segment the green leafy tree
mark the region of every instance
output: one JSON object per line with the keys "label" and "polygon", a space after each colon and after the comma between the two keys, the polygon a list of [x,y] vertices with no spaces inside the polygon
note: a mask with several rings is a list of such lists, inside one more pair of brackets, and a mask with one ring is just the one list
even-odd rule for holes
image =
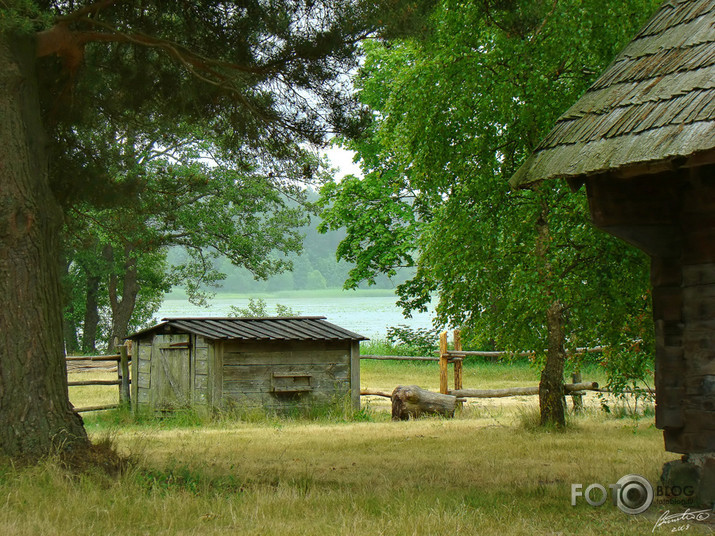
{"label": "green leafy tree", "polygon": [[0,452],[13,456],[43,456],[59,445],[63,450],[89,445],[82,421],[69,405],[63,356],[62,304],[60,278],[60,235],[65,208],[85,201],[99,208],[133,196],[146,184],[142,169],[123,166],[107,170],[107,162],[116,162],[114,140],[137,140],[158,147],[171,148],[183,134],[177,134],[177,125],[199,123],[212,131],[214,143],[239,163],[258,160],[265,175],[276,174],[300,158],[306,144],[322,142],[325,132],[356,132],[365,116],[346,92],[340,75],[354,66],[357,42],[372,34],[392,35],[421,28],[422,7],[413,2],[341,0],[266,2],[259,0],[235,2],[88,1],[1,0],[0,11],[0,287]]}
{"label": "green leafy tree", "polygon": [[542,369],[540,392],[541,422],[564,425],[563,380],[567,351],[581,345],[616,344],[628,328],[631,339],[645,339],[644,348],[649,349],[649,332],[632,312],[647,309],[647,261],[641,254],[598,231],[589,222],[585,195],[571,195],[566,184],[520,192],[509,192],[507,181],[557,118],[579,96],[656,7],[654,1],[484,2],[465,3],[444,0],[431,20],[432,34],[398,43],[366,43],[364,64],[356,79],[361,100],[372,109],[373,121],[363,138],[345,143],[359,155],[365,178],[350,178],[323,188],[323,229],[347,228],[347,235],[338,248],[338,256],[356,264],[345,286],[352,287],[402,266],[416,266],[416,276],[398,288],[405,311],[426,307],[435,292],[439,297],[438,320],[465,328],[473,344],[487,349],[536,350]]}
{"label": "green leafy tree", "polygon": [[[94,283],[103,278],[110,308],[109,349],[115,339],[122,340],[128,335],[129,327],[146,319],[147,309],[140,319],[134,315],[139,296],[167,291],[171,284],[185,286],[192,301],[201,304],[207,299],[203,288],[217,283],[225,276],[213,268],[215,259],[221,255],[235,265],[245,267],[256,277],[262,279],[290,267],[290,261],[280,258],[288,253],[300,251],[301,239],[298,229],[306,221],[301,204],[305,197],[301,184],[289,177],[307,179],[302,172],[304,165],[319,170],[319,161],[307,153],[279,178],[262,174],[257,162],[250,167],[245,160],[240,167],[211,142],[208,134],[201,136],[189,131],[171,148],[156,147],[150,140],[142,145],[135,135],[129,140],[109,140],[120,154],[115,155],[117,174],[136,169],[144,180],[128,203],[100,209],[88,202],[74,204],[70,209],[76,251],[81,254],[82,237],[91,237],[89,247],[96,249],[96,241],[100,242],[101,255],[94,257],[101,262],[78,263],[88,282]],[[165,257],[168,247],[181,247],[190,253],[186,261],[149,279],[140,270],[140,266],[157,266],[150,260],[157,255]],[[85,315],[95,319],[95,303],[87,303]],[[69,305],[73,312],[78,309],[74,302]],[[288,196],[297,201],[288,206]],[[87,331],[92,332],[91,322]]]}
{"label": "green leafy tree", "polygon": [[115,247],[110,243],[100,244],[95,235],[89,234],[90,244],[85,243],[79,248],[67,252],[69,241],[65,241],[66,259],[69,259],[63,279],[65,298],[65,346],[68,354],[96,354],[99,348],[112,350],[115,337],[120,338],[129,331],[141,328],[154,315],[161,305],[164,294],[170,290],[172,280],[166,258],[166,251],[162,249],[138,254],[134,251]]}
{"label": "green leafy tree", "polygon": [[[256,318],[272,316],[268,310],[268,306],[265,300],[259,298],[257,299],[250,298],[246,307],[231,306],[229,315],[230,317],[247,318]],[[299,313],[288,306],[278,303],[275,308],[275,316],[286,317],[297,316]]]}

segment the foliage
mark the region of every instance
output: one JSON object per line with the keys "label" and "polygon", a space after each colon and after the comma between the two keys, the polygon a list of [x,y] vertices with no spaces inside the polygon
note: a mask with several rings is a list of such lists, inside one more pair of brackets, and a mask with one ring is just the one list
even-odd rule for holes
{"label": "foliage", "polygon": [[[123,280],[126,276],[127,259],[108,245],[94,242],[94,247],[65,252],[67,265],[63,283],[65,291],[65,342],[68,353],[80,352],[91,354],[108,348],[114,336],[110,292],[112,281]],[[148,252],[136,257],[136,263],[131,264],[135,269],[137,280],[137,293],[135,303],[125,331],[130,332],[142,329],[160,308],[165,293],[170,289],[169,268],[166,262],[166,250],[160,249],[154,252]],[[91,314],[96,315],[96,325],[91,320]]]}
{"label": "foliage", "polygon": [[411,328],[405,325],[387,327],[387,340],[391,343],[399,346],[408,352],[404,355],[427,356],[433,355],[438,349],[439,334],[437,329]]}
{"label": "foliage", "polygon": [[[347,228],[337,254],[356,265],[345,284],[349,287],[405,265],[416,267],[416,276],[398,288],[405,311],[425,309],[435,292],[439,297],[437,311],[440,322],[464,328],[465,347],[506,350],[536,350],[541,361],[555,328],[547,324],[547,311],[553,307],[564,330],[562,343],[568,347],[616,344],[629,329],[634,334],[633,317],[648,311],[646,256],[593,227],[589,221],[586,195],[557,182],[526,191],[510,192],[507,181],[561,113],[582,93],[657,6],[651,0],[556,2],[465,3],[443,0],[430,22],[433,32],[421,37],[388,44],[366,42],[364,63],[355,81],[362,101],[373,110],[373,120],[364,137],[343,142],[358,153],[365,176],[349,178],[323,187],[323,229]],[[651,355],[651,340],[643,336],[641,362]]]}
{"label": "foliage", "polygon": [[[129,223],[131,242],[121,243],[126,277],[110,278],[109,295],[112,306],[112,331],[120,337],[125,330],[137,296],[137,260],[145,245],[154,245],[154,231],[190,228],[195,221],[162,220],[151,211],[147,222],[139,194],[156,184],[168,205],[182,188],[193,189],[204,180],[201,158],[173,163],[171,153],[185,147],[200,151],[216,149],[208,158],[218,164],[212,179],[228,184],[228,191],[246,190],[258,197],[227,199],[213,206],[196,199],[194,217],[232,218],[231,202],[247,210],[239,229],[269,243],[252,246],[249,235],[230,236],[232,219],[222,221],[223,242],[237,259],[245,259],[260,277],[281,261],[251,255],[282,240],[282,221],[276,235],[271,234],[272,217],[256,207],[266,196],[265,184],[295,185],[296,181],[313,179],[316,170],[310,165],[310,149],[323,142],[329,133],[356,134],[366,118],[361,106],[346,90],[344,76],[356,63],[357,42],[369,36],[387,37],[418,31],[431,3],[356,0],[197,2],[60,0],[1,0],[0,5],[0,68],[5,82],[1,83],[3,165],[0,170],[1,217],[13,231],[0,234],[2,280],[0,301],[6,312],[22,301],[23,314],[3,316],[15,323],[2,344],[0,406],[6,429],[0,450],[18,456],[24,450],[36,457],[48,453],[55,437],[69,436],[77,443],[88,443],[80,419],[68,406],[62,362],[62,308],[58,266],[62,210],[83,206],[84,215],[116,206],[142,215]],[[167,162],[154,168],[136,157],[145,148],[165,153]],[[209,149],[191,142],[207,136]],[[27,432],[27,423],[46,423]],[[25,381],[30,373],[37,381]],[[34,338],[30,349],[26,337]]]}
{"label": "foliage", "polygon": [[[126,173],[122,166],[130,166],[143,176],[143,183],[130,203],[122,199],[111,207],[97,207],[88,202],[75,201],[68,209],[71,217],[66,228],[65,249],[71,271],[83,271],[85,280],[102,282],[97,289],[103,301],[113,303],[108,313],[100,315],[103,330],[121,338],[132,328],[149,319],[156,308],[133,312],[134,293],[140,309],[148,295],[154,303],[172,286],[184,286],[191,302],[204,305],[208,296],[206,290],[226,276],[214,268],[214,261],[220,256],[249,271],[253,277],[264,279],[291,266],[281,255],[301,250],[301,237],[297,229],[307,221],[300,203],[287,204],[287,195],[301,202],[306,197],[296,184],[264,176],[259,171],[242,170],[208,140],[199,139],[199,133],[187,132],[188,138],[169,148],[158,148],[151,142],[108,140],[122,155],[104,164],[113,164],[117,174]],[[170,268],[164,263],[160,266],[151,260],[158,256],[165,260],[169,247],[181,248],[187,253]],[[86,315],[93,305],[74,301],[69,305],[67,317]],[[111,300],[111,275],[126,283],[119,291],[120,299]],[[82,141],[96,143],[96,134],[88,133]],[[302,162],[314,162],[318,170],[318,162],[306,154]],[[157,270],[147,273],[146,265],[154,266]],[[84,326],[75,320],[75,331]],[[120,304],[130,310],[120,312]],[[74,294],[82,293],[83,288],[75,289]],[[73,287],[71,278],[65,286]],[[90,256],[93,262],[82,262]]]}
{"label": "foliage", "polygon": [[[214,264],[217,271],[227,274],[217,292],[229,293],[252,294],[290,290],[319,290],[325,288],[341,289],[352,267],[350,263],[336,258],[336,251],[345,234],[342,229],[323,233],[318,232],[319,218],[311,217],[309,222],[297,230],[302,236],[302,249],[299,254],[291,253],[285,255],[285,259],[291,263],[291,270],[270,276],[265,280],[256,279],[247,269],[233,265],[229,260],[223,257]],[[384,289],[394,289],[396,285],[405,282],[411,275],[410,270],[400,270],[396,276],[377,275],[374,287]],[[307,206],[312,207],[319,197],[313,188],[305,189]],[[170,255],[174,260],[180,255]]]}
{"label": "foliage", "polygon": [[283,317],[297,316],[299,313],[291,308],[282,304],[276,304],[275,316],[269,313],[266,301],[260,298],[256,299],[250,298],[247,307],[243,307],[231,306],[229,316],[233,317],[248,318],[253,318],[274,316]]}
{"label": "foliage", "polygon": [[[389,35],[406,31],[401,25],[420,18],[421,7],[327,2],[242,3],[238,6],[195,3],[188,8],[149,1],[140,6],[49,2],[58,20],[41,19],[22,2],[11,13],[33,17],[35,26],[44,27],[50,54],[41,58],[44,107],[52,144],[50,175],[54,191],[72,217],[70,225],[100,237],[101,246],[130,245],[132,261],[122,276],[137,279],[134,266],[142,255],[157,255],[164,247],[177,246],[187,250],[189,258],[166,275],[164,283],[184,286],[191,301],[205,304],[207,291],[226,276],[213,265],[219,257],[246,269],[251,278],[264,279],[293,267],[287,255],[301,251],[299,228],[305,224],[305,185],[323,181],[322,166],[307,143],[319,143],[327,131],[354,132],[362,122],[359,104],[342,88],[337,76],[354,66],[355,41],[371,33]],[[126,285],[110,314],[111,326],[101,328],[121,337],[127,333],[127,323],[141,323],[142,317],[130,319],[135,285]],[[89,269],[72,258],[85,244],[66,245],[67,258],[74,271]],[[328,284],[316,269],[308,272],[306,285],[321,288]],[[73,302],[65,315],[71,320],[94,306]],[[83,322],[71,322],[66,336],[76,338]],[[58,30],[73,32],[74,40],[58,45],[66,36]],[[94,280],[104,274],[86,272],[85,277]]]}

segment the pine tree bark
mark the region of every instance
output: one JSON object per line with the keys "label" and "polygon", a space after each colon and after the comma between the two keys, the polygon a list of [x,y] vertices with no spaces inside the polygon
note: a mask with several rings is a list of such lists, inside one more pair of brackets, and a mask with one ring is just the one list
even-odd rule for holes
{"label": "pine tree bark", "polygon": [[59,239],[63,214],[50,189],[45,135],[41,118],[35,64],[35,39],[7,32],[0,32],[0,172],[0,421],[0,453],[12,457],[33,459],[61,450],[87,447],[89,443],[81,418],[73,409],[69,401],[63,346],[63,323],[60,272]]}

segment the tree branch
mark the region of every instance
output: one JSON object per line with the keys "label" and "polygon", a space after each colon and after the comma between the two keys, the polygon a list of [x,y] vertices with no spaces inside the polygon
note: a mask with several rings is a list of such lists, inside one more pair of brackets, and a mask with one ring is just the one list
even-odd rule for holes
{"label": "tree branch", "polygon": [[103,0],[96,2],[67,15],[57,18],[57,23],[66,23],[75,21],[88,15],[96,15],[100,11],[107,8],[120,1],[125,1],[123,0]]}
{"label": "tree branch", "polygon": [[532,35],[529,39],[530,42],[532,42],[539,36],[549,19],[555,11],[559,0],[553,0],[552,8],[546,15],[540,24]]}

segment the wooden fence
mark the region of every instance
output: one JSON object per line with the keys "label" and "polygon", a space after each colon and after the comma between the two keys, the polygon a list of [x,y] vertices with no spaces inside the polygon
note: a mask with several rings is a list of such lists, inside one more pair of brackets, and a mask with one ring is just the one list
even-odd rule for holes
{"label": "wooden fence", "polygon": [[[453,350],[449,350],[447,331],[440,333],[439,344],[439,357],[423,356],[396,356],[374,355],[361,355],[361,359],[372,360],[431,361],[439,362],[439,374],[440,394],[454,395],[460,398],[490,398],[518,396],[538,395],[538,386],[486,390],[468,389],[463,388],[463,361],[465,357],[470,356],[487,357],[492,358],[510,355],[523,356],[534,355],[533,351],[518,352],[494,351],[466,351],[462,349],[460,330],[454,330],[453,335]],[[574,373],[572,377],[572,383],[564,385],[564,390],[573,397],[574,406],[578,408],[582,407],[582,396],[586,390],[608,392],[604,389],[600,389],[597,382],[582,382],[580,373]],[[393,393],[380,389],[365,389],[360,391],[362,396],[381,396],[391,398]],[[603,352],[603,346],[593,348],[576,348],[575,354]],[[449,364],[453,365],[453,389],[449,389]]]}
{"label": "wooden fence", "polygon": [[[77,364],[83,369],[89,368],[100,370],[108,370],[102,364],[114,362],[116,364],[117,380],[102,380],[96,379],[88,380],[68,381],[68,386],[118,386],[118,403],[114,404],[80,407],[74,410],[78,412],[83,412],[96,411],[116,408],[122,405],[129,405],[130,401],[130,386],[131,382],[129,368],[131,360],[131,347],[129,342],[119,347],[119,353],[114,355],[94,356],[66,356],[68,372],[69,372],[72,364]],[[81,361],[89,364],[80,366]],[[113,367],[109,370],[114,371]]]}

